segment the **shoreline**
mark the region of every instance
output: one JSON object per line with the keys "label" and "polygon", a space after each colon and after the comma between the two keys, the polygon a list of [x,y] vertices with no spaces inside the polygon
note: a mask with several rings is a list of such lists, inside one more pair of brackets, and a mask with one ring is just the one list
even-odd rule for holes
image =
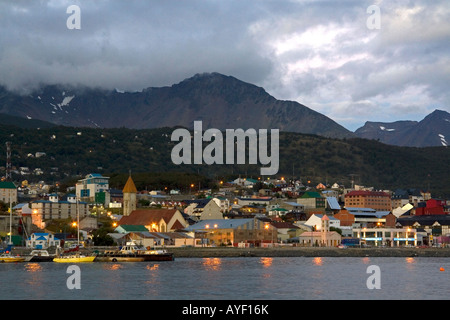
{"label": "shoreline", "polygon": [[229,247],[219,248],[200,248],[167,248],[167,250],[174,253],[175,258],[204,258],[227,257],[450,257],[450,248],[348,248],[306,247],[291,247],[259,248],[233,248]]}
{"label": "shoreline", "polygon": [[[249,248],[223,247],[165,247],[166,250],[174,254],[174,258],[214,258],[237,257],[450,257],[450,248],[405,248],[401,247],[389,248],[358,248],[312,247],[289,247]],[[22,255],[30,252],[30,248],[16,248],[12,250],[12,255]],[[93,247],[89,248],[83,248],[79,251],[83,253],[91,253],[96,250],[99,251],[105,251],[105,247],[98,248]]]}

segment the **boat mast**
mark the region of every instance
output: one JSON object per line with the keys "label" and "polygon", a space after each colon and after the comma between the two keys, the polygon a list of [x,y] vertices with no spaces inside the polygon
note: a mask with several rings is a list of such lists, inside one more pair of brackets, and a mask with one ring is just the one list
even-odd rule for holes
{"label": "boat mast", "polygon": [[9,241],[9,245],[12,245],[12,213],[11,196],[11,191],[9,195],[10,209],[9,207],[10,215],[10,232]]}
{"label": "boat mast", "polygon": [[77,218],[77,246],[79,247],[80,230],[79,227],[79,212],[78,197],[76,197],[76,202]]}

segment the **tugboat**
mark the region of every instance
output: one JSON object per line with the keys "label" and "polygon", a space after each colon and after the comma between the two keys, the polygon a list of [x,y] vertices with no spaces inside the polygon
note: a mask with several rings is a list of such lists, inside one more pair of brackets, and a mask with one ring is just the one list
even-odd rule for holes
{"label": "tugboat", "polygon": [[106,262],[131,262],[154,261],[173,261],[174,259],[173,253],[170,253],[163,249],[155,250],[149,250],[143,246],[139,245],[133,241],[129,242],[119,250],[114,251],[106,251],[102,253],[97,254],[95,261]]}
{"label": "tugboat", "polygon": [[32,250],[30,254],[27,256],[25,256],[25,262],[50,262],[54,260],[55,255],[53,255],[49,254],[47,250],[37,249],[33,250]]}

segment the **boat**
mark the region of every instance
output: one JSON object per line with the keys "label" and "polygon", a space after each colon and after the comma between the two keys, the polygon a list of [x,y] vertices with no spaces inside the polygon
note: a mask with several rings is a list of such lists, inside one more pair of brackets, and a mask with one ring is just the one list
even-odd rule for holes
{"label": "boat", "polygon": [[0,262],[8,263],[19,262],[23,262],[25,261],[25,257],[18,256],[14,256],[9,253],[4,253],[0,255]]}
{"label": "boat", "polygon": [[18,255],[14,256],[11,254],[12,246],[13,248],[12,235],[12,207],[11,194],[10,197],[10,206],[9,210],[10,216],[9,227],[10,225],[9,236],[9,242],[7,248],[1,251],[0,258],[0,262],[6,262],[4,263],[15,262],[24,262],[25,258]]}
{"label": "boat", "polygon": [[85,255],[78,253],[74,254],[64,256],[60,256],[53,258],[53,261],[59,263],[77,263],[92,262],[96,259],[96,255]]}
{"label": "boat", "polygon": [[50,262],[54,260],[55,255],[50,255],[47,250],[37,249],[36,250],[32,250],[30,254],[27,256],[25,256],[25,261],[28,262]]}
{"label": "boat", "polygon": [[53,260],[54,262],[61,263],[76,263],[93,262],[96,257],[95,253],[94,255],[87,255],[81,254],[79,251],[80,245],[79,238],[80,240],[79,220],[78,199],[77,197],[76,201],[77,207],[77,246],[73,249],[69,249],[68,253],[69,252],[77,251],[73,253],[66,255],[57,254],[57,255]]}
{"label": "boat", "polygon": [[135,243],[134,241],[128,243],[119,250],[108,250],[101,253],[97,254],[95,261],[106,262],[131,262],[154,261],[173,261],[174,259],[173,253],[169,253],[167,250],[163,249],[153,250],[149,250],[143,246]]}

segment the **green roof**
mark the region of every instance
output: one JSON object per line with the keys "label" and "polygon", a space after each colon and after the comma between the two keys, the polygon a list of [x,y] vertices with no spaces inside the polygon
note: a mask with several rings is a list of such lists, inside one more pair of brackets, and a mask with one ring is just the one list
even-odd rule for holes
{"label": "green roof", "polygon": [[13,182],[7,181],[0,181],[0,189],[16,189],[16,187]]}
{"label": "green roof", "polygon": [[302,198],[322,198],[322,197],[318,192],[308,191],[309,192],[305,192],[301,197]]}
{"label": "green roof", "polygon": [[150,231],[143,225],[120,225],[121,228],[127,232],[141,232]]}

